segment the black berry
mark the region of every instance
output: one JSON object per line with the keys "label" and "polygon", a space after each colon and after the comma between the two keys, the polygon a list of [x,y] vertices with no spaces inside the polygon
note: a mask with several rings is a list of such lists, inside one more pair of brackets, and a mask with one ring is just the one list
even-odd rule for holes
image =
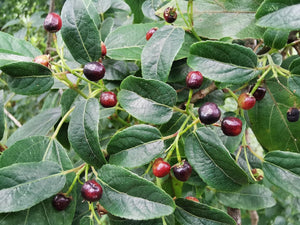
{"label": "black berry", "polygon": [[169,23],[173,23],[177,18],[177,14],[175,9],[171,7],[169,7],[165,9],[164,12],[163,16],[164,16],[165,21]]}
{"label": "black berry", "polygon": [[191,175],[192,171],[192,168],[189,163],[185,160],[184,161],[179,164],[178,164],[173,167],[173,171],[174,175],[178,180],[183,181],[183,182],[188,180]]}
{"label": "black berry", "polygon": [[88,62],[84,67],[83,72],[86,77],[91,81],[97,81],[103,78],[105,74],[105,68],[103,64],[99,62]]}
{"label": "black berry", "polygon": [[83,185],[81,189],[81,194],[84,199],[88,201],[93,202],[97,201],[101,198],[103,191],[101,185],[94,180],[87,180]]}
{"label": "black berry", "polygon": [[171,168],[170,164],[167,162],[166,162],[161,158],[157,158],[154,162],[152,169],[153,173],[156,177],[163,177],[170,173]]}
{"label": "black berry", "polygon": [[203,75],[198,71],[191,71],[191,73],[190,71],[186,77],[186,85],[188,88],[195,89],[199,88],[202,84],[203,80]]}
{"label": "black berry", "polygon": [[100,102],[103,107],[114,107],[117,103],[117,98],[115,93],[113,92],[103,92],[100,97]]}
{"label": "black berry", "polygon": [[233,117],[226,117],[222,120],[221,127],[221,128],[224,134],[228,136],[236,136],[240,134],[242,130],[242,122],[239,118]]}
{"label": "black berry", "polygon": [[62,22],[61,17],[57,14],[52,12],[48,14],[44,21],[44,29],[49,32],[52,33],[58,32],[61,28],[62,26]]}
{"label": "black berry", "polygon": [[287,120],[290,122],[295,122],[299,120],[299,110],[296,108],[290,108],[287,112]]}
{"label": "black berry", "polygon": [[[255,96],[256,101],[259,101],[263,99],[266,93],[266,89],[263,87],[259,86],[253,94],[254,98]],[[249,94],[251,92],[254,86],[255,85],[251,85],[249,90]]]}
{"label": "black berry", "polygon": [[63,194],[58,194],[53,198],[52,203],[53,207],[57,210],[60,211],[65,210],[67,208],[71,201],[71,198],[69,197],[67,197]]}
{"label": "black berry", "polygon": [[216,104],[211,102],[208,102],[204,104],[198,109],[199,118],[202,123],[207,125],[212,124],[218,121],[221,115],[221,111],[220,110]]}

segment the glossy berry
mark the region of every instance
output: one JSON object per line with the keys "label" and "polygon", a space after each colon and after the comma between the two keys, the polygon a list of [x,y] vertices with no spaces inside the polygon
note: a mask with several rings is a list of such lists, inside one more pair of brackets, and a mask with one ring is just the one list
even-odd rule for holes
{"label": "glossy berry", "polygon": [[171,7],[169,7],[165,9],[164,12],[163,16],[164,16],[165,21],[169,23],[173,23],[177,18],[177,14],[175,9]]}
{"label": "glossy berry", "polygon": [[152,36],[158,29],[158,27],[153,27],[155,28],[151,28],[146,34],[146,40],[148,41]]}
{"label": "glossy berry", "polygon": [[89,79],[91,81],[97,81],[103,78],[105,74],[105,68],[103,64],[99,62],[88,62],[84,67],[83,72],[87,79]]}
{"label": "glossy berry", "polygon": [[224,134],[228,136],[236,136],[240,134],[242,130],[242,122],[239,118],[233,117],[226,117],[222,120],[221,127],[221,128]]}
{"label": "glossy berry", "polygon": [[102,57],[106,56],[107,52],[107,50],[105,45],[102,41],[101,43],[101,53]]}
{"label": "glossy berry", "polygon": [[[256,101],[259,101],[263,99],[266,93],[266,89],[263,87],[259,86],[253,94],[254,98],[255,96]],[[249,94],[251,92],[254,86],[255,85],[251,85],[249,90]]]}
{"label": "glossy berry", "polygon": [[69,197],[67,197],[63,194],[58,194],[53,198],[52,203],[53,207],[57,210],[60,211],[65,210],[67,208],[71,201],[71,198]]}
{"label": "glossy berry", "polygon": [[154,162],[152,169],[153,173],[156,177],[163,177],[169,174],[169,173],[171,169],[171,167],[169,163],[164,161],[162,158],[157,158]]}
{"label": "glossy berry", "polygon": [[38,55],[40,56],[35,57],[34,62],[45,66],[48,67],[49,65],[49,55]]}
{"label": "glossy berry", "polygon": [[44,22],[44,29],[49,32],[52,33],[58,32],[61,28],[62,26],[62,22],[61,18],[58,14],[54,13],[49,13],[45,19]]}
{"label": "glossy berry", "polygon": [[296,108],[290,108],[287,112],[287,120],[290,122],[295,122],[299,120],[299,110]]}
{"label": "glossy berry", "polygon": [[204,104],[198,109],[199,118],[201,122],[202,123],[207,125],[212,124],[218,121],[221,115],[221,111],[220,110],[216,104],[211,102],[208,102]]}
{"label": "glossy berry", "polygon": [[174,176],[179,180],[185,182],[183,181],[187,181],[191,175],[192,171],[192,168],[188,162],[184,160],[183,162],[179,164],[174,166],[173,169]]}
{"label": "glossy berry", "polygon": [[101,198],[103,190],[102,189],[101,185],[94,180],[87,180],[83,185],[81,189],[81,194],[84,199],[88,201],[93,202],[97,201]]}
{"label": "glossy berry", "polygon": [[113,92],[103,92],[100,97],[100,102],[103,107],[114,107],[117,103],[117,98],[115,93]]}
{"label": "glossy berry", "polygon": [[190,71],[186,77],[186,85],[188,88],[195,89],[199,88],[202,84],[203,80],[203,75],[198,71]]}
{"label": "glossy berry", "polygon": [[256,101],[255,97],[251,95],[248,93],[243,93],[239,96],[238,101],[238,103],[239,107],[245,110],[249,110],[249,109],[253,108],[256,102]]}
{"label": "glossy berry", "polygon": [[188,196],[184,198],[191,201],[198,202],[199,203],[200,202],[199,199],[198,199],[195,197],[191,196]]}

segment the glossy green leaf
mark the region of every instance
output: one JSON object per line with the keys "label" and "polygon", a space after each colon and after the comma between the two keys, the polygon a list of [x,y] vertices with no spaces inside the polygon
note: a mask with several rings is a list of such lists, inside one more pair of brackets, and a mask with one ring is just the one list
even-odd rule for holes
{"label": "glossy green leaf", "polygon": [[147,24],[134,24],[130,25],[122,26],[116,29],[107,36],[105,43],[107,50],[107,56],[112,59],[119,60],[136,60],[140,61],[142,52],[144,46],[147,42],[146,38],[146,33],[153,27],[161,27],[163,24],[155,23],[151,23]]}
{"label": "glossy green leaf", "polygon": [[142,6],[145,1],[146,0],[125,0],[126,3],[130,6],[131,10],[131,11],[134,15],[134,21],[132,22],[137,23],[141,23],[143,21],[144,15],[141,9],[142,9]]}
{"label": "glossy green leaf", "polygon": [[261,73],[256,69],[257,63],[257,57],[253,51],[249,48],[244,47],[239,45],[213,41],[207,41],[198,43],[192,45],[190,51],[191,55],[188,59],[188,65],[195,70],[201,71],[203,76],[211,80],[221,82],[233,84],[241,84],[253,79]]}
{"label": "glossy green leaf", "polygon": [[154,79],[163,81],[167,81],[173,61],[175,57],[179,51],[184,41],[184,29],[168,25],[157,30],[150,39],[149,39],[142,52],[141,58],[142,66],[142,76],[147,79]]}
{"label": "glossy green leaf", "polygon": [[99,140],[98,132],[99,116],[99,101],[94,98],[89,99],[81,101],[77,104],[75,109],[72,114],[68,130],[68,136],[72,147],[79,156],[86,162],[98,168],[102,166],[106,161],[100,147]]}
{"label": "glossy green leaf", "polygon": [[234,208],[249,210],[257,210],[274,206],[276,203],[275,199],[272,196],[272,192],[267,188],[262,185],[254,184],[250,184],[252,185],[247,185],[242,187],[242,189],[237,192],[217,192],[217,197],[220,202],[224,205],[229,207]]}
{"label": "glossy green leaf", "polygon": [[6,33],[2,32],[0,32],[0,52],[3,52],[3,50],[6,50],[10,52],[13,52],[18,55],[25,56],[29,57],[33,59],[35,57],[39,55],[42,55],[41,51],[30,44],[30,43],[20,39],[14,37]]}
{"label": "glossy green leaf", "polygon": [[136,125],[130,127],[115,134],[112,138],[108,144],[107,149],[110,156],[109,163],[129,168],[133,168],[141,166],[146,164],[153,160],[157,156],[162,153],[164,149],[164,145],[161,134],[157,128],[147,125]]}
{"label": "glossy green leaf", "polygon": [[267,154],[264,159],[263,166],[264,175],[266,179],[276,186],[288,192],[297,197],[300,197],[300,155],[299,153],[285,152],[279,151],[275,151]]}
{"label": "glossy green leaf", "polygon": [[300,59],[298,58],[294,60],[290,63],[289,69],[292,74],[293,75],[289,77],[287,82],[288,86],[288,87],[293,93],[299,97],[300,97]]}
{"label": "glossy green leaf", "polygon": [[148,0],[144,1],[144,2],[142,6],[142,9],[144,16],[151,19],[157,21],[155,20],[159,20],[159,17],[155,15],[155,12],[163,1],[161,0]]}
{"label": "glossy green leaf", "polygon": [[115,81],[113,80],[118,80],[120,81],[124,79],[129,75],[134,73],[140,69],[134,63],[130,62],[120,61],[108,59],[103,61],[103,65],[105,66],[105,77],[102,79],[106,80],[110,80]]}
{"label": "glossy green leaf", "polygon": [[197,203],[192,201],[180,198],[175,200],[176,206],[175,215],[176,221],[183,225],[199,224],[204,225],[236,225],[235,221],[227,214],[224,212],[218,209],[201,203]]}
{"label": "glossy green leaf", "polygon": [[0,90],[0,141],[3,137],[3,136],[5,129],[5,121],[4,106],[4,94],[3,90]]}
{"label": "glossy green leaf", "polygon": [[265,85],[267,89],[267,92],[264,98],[260,101],[256,102],[254,108],[248,111],[249,118],[251,123],[251,127],[256,137],[262,146],[269,151],[276,150],[300,152],[300,128],[298,124],[289,122],[286,117],[286,114],[289,108],[296,104],[296,105],[300,104],[300,99],[295,96],[291,96],[289,92],[282,85],[286,85],[286,79],[280,79],[281,85],[277,82],[274,78],[269,80],[265,80]]}
{"label": "glossy green leaf", "polygon": [[164,223],[162,218],[147,220],[130,220],[124,219],[110,215],[109,220],[110,221],[110,225],[174,225],[175,221],[174,222],[174,217],[173,215],[166,217],[164,217],[166,223]]}
{"label": "glossy green leaf", "polygon": [[7,146],[11,145],[17,141],[23,139],[27,137],[38,135],[47,135],[48,133],[53,127],[61,116],[61,109],[59,108],[51,108],[53,109],[46,110],[29,120],[21,127],[10,136],[7,142]]}
{"label": "glossy green leaf", "polygon": [[240,189],[243,185],[248,183],[248,179],[246,174],[236,163],[220,139],[216,135],[213,131],[208,128],[203,127],[198,129],[195,133],[190,134],[186,139],[185,144],[185,151],[187,158],[189,162],[193,168],[204,181],[210,186],[218,190],[227,191],[232,191]]}
{"label": "glossy green leaf", "polygon": [[294,4],[296,5],[291,5],[278,9],[277,11],[271,12],[265,15],[258,19],[257,24],[258,25],[262,27],[269,27],[277,29],[288,30],[295,30],[300,29],[300,17],[298,12],[300,9],[300,4]]}
{"label": "glossy green leaf", "polygon": [[62,174],[60,166],[57,163],[46,161],[42,162],[20,163],[5,167],[0,169],[0,175],[1,179],[0,186],[0,196],[2,200],[0,203],[0,212],[14,212],[22,210],[30,207],[44,200],[57,193],[64,187],[66,180],[65,175]]}
{"label": "glossy green leaf", "polygon": [[121,90],[118,94],[118,100],[121,106],[129,113],[138,119],[149,123],[158,124],[162,124],[167,122],[171,118],[173,113],[171,108],[176,102],[176,93],[174,89],[170,86],[160,81],[154,80],[148,80],[132,76],[128,76],[121,84]]}
{"label": "glossy green leaf", "polygon": [[92,0],[67,0],[64,5],[62,11],[62,19],[63,25],[61,31],[62,37],[65,43],[72,55],[75,60],[80,63],[83,64],[87,63],[91,61],[97,61],[101,56],[101,44],[100,35],[98,29],[100,23],[100,19],[97,11],[94,4],[93,5]]}
{"label": "glossy green leaf", "polygon": [[136,175],[128,170],[124,169],[124,168],[107,164],[102,167],[98,172],[98,180],[102,183],[103,193],[102,197],[100,200],[100,204],[112,214],[119,217],[128,219],[139,220],[144,220],[153,219],[172,214],[175,208],[175,205],[171,197],[153,183]]}
{"label": "glossy green leaf", "polygon": [[264,41],[264,43],[268,46],[276,49],[280,49],[284,47],[287,44],[289,33],[288,31],[278,30],[269,28],[269,29],[266,30],[263,37]]}
{"label": "glossy green leaf", "polygon": [[100,33],[102,42],[103,41],[104,41],[108,35],[112,30],[114,25],[114,21],[113,18],[109,17],[105,19],[101,24]]}
{"label": "glossy green leaf", "polygon": [[[50,77],[52,74],[51,70],[43,65],[31,62],[14,62],[16,63],[12,63],[1,66],[0,67],[3,72],[13,77],[24,78],[31,78],[46,77]],[[1,64],[1,59],[0,62]]]}

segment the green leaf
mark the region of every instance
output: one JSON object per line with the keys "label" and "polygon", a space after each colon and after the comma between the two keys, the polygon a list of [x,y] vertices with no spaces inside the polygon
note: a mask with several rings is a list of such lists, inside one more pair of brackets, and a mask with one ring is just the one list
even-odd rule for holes
{"label": "green leaf", "polygon": [[[52,74],[51,70],[44,66],[43,65],[32,62],[14,62],[16,63],[11,63],[1,66],[0,67],[3,72],[13,77],[24,78],[33,78],[44,77],[48,77],[52,76]],[[1,64],[1,59],[0,62]]]}
{"label": "green leaf", "polygon": [[11,145],[17,141],[23,139],[27,137],[38,135],[47,135],[48,133],[53,127],[57,122],[61,115],[61,109],[59,108],[51,108],[53,109],[46,110],[29,120],[21,127],[11,135],[7,141],[7,146]]}
{"label": "green leaf", "polygon": [[287,44],[289,33],[288,31],[278,30],[269,28],[269,29],[266,30],[263,37],[264,41],[264,43],[268,46],[276,49],[280,49],[284,47]]}
{"label": "green leaf", "polygon": [[98,180],[101,182],[103,190],[103,194],[100,200],[101,205],[113,215],[123,218],[137,220],[146,220],[153,219],[172,214],[175,208],[175,205],[171,197],[161,189],[151,182],[136,175],[128,170],[124,169],[124,168],[107,164],[102,167],[99,171]]}
{"label": "green leaf", "polygon": [[141,166],[147,164],[157,156],[162,153],[164,149],[164,145],[161,134],[157,128],[147,125],[137,125],[128,128],[119,132],[113,136],[110,142],[108,143],[107,150],[110,156],[109,163],[129,168],[133,168]]}
{"label": "green leaf", "polygon": [[144,1],[144,2],[142,6],[142,9],[144,16],[151,19],[156,21],[159,20],[159,16],[158,18],[155,14],[155,12],[158,8],[162,2],[162,0],[148,0]]}
{"label": "green leaf", "polygon": [[109,17],[107,18],[102,22],[100,30],[101,39],[102,41],[106,40],[106,36],[107,37],[109,33],[111,33],[112,30],[114,25],[114,21],[112,17]]}
{"label": "green leaf", "polygon": [[170,86],[160,81],[154,80],[148,80],[132,76],[128,76],[120,85],[121,90],[118,94],[118,100],[121,106],[129,113],[138,119],[149,123],[158,124],[162,124],[167,122],[171,118],[173,113],[171,107],[175,105],[176,101],[176,93],[174,89]]}
{"label": "green leaf", "polygon": [[40,55],[42,55],[41,51],[33,46],[28,42],[24,41],[26,40],[21,40],[10,35],[6,33],[2,32],[0,32],[0,52],[3,52],[3,50],[8,50],[22,56],[26,56],[32,58],[32,59],[37,56]]}
{"label": "green leaf", "polygon": [[162,218],[157,219],[145,220],[128,220],[112,216],[113,215],[110,215],[109,220],[110,221],[110,225],[173,225],[174,223],[175,222],[173,218],[173,223],[167,223],[169,222],[168,219],[169,217],[173,216],[173,215],[166,217],[165,218],[166,223],[164,223]]}
{"label": "green leaf", "polygon": [[278,150],[287,151],[300,152],[300,128],[298,124],[289,122],[286,117],[286,114],[289,108],[295,104],[298,105],[300,104],[300,99],[295,96],[290,94],[285,87],[286,83],[286,79],[280,79],[281,84],[278,83],[276,79],[265,80],[265,86],[267,91],[265,97],[260,101],[256,102],[254,108],[248,111],[248,115],[251,123],[251,127],[260,144],[268,151]]}
{"label": "green leaf", "polygon": [[180,223],[182,225],[200,224],[207,225],[236,225],[235,221],[227,214],[224,212],[220,210],[201,203],[197,203],[192,201],[180,198],[175,201],[177,206],[175,211],[175,215],[176,221]]}
{"label": "green leaf", "polygon": [[258,19],[257,24],[258,26],[265,27],[269,27],[277,29],[288,30],[295,30],[300,29],[300,17],[298,13],[300,9],[300,4],[295,4],[297,5],[292,5],[281,8],[275,11],[269,13],[265,15]]}
{"label": "green leaf", "polygon": [[140,69],[134,63],[130,62],[120,61],[110,59],[102,61],[104,66],[105,66],[105,77],[102,79],[107,80],[113,80],[111,81],[117,80],[121,81],[127,77],[130,74],[134,73]]}
{"label": "green leaf", "polygon": [[79,156],[86,162],[98,168],[105,164],[106,162],[99,143],[98,129],[99,119],[99,108],[100,108],[98,100],[94,98],[89,99],[81,101],[77,104],[75,109],[72,114],[68,130],[68,136],[72,147]]}
{"label": "green leaf", "polygon": [[160,27],[163,25],[159,23],[149,23],[145,24],[134,24],[130,25],[122,26],[116,29],[107,36],[105,43],[107,50],[107,56],[112,59],[119,60],[136,60],[140,61],[142,52],[144,46],[147,42],[146,38],[146,33],[153,27]]}
{"label": "green leaf", "polygon": [[296,58],[298,59],[293,60],[290,65],[289,67],[290,73],[291,71],[292,76],[289,76],[288,81],[288,87],[293,93],[299,97],[300,97],[300,58]]}
{"label": "green leaf", "polygon": [[106,12],[111,6],[111,0],[93,0],[95,3],[95,5],[99,14],[102,14]]}
{"label": "green leaf", "polygon": [[300,154],[289,152],[275,151],[267,154],[264,159],[263,166],[264,175],[267,180],[276,186],[290,193],[296,197],[300,197]]}
{"label": "green leaf", "polygon": [[125,0],[126,3],[130,6],[131,10],[131,11],[134,15],[134,19],[133,22],[136,23],[141,23],[143,21],[144,15],[142,11],[142,6],[145,1],[146,0]]}
{"label": "green leaf", "polygon": [[0,90],[0,141],[3,137],[3,136],[5,129],[5,121],[4,106],[4,94],[3,90]]}
{"label": "green leaf", "polygon": [[97,11],[94,4],[93,5],[92,0],[67,0],[64,5],[62,9],[62,19],[63,25],[61,31],[62,37],[65,43],[72,55],[75,60],[81,64],[85,64],[92,61],[97,61],[101,56],[101,44],[100,35],[98,29],[100,23],[100,19]]}
{"label": "green leaf", "polygon": [[251,184],[249,185],[243,186],[242,189],[237,192],[217,192],[217,197],[218,199],[223,205],[228,206],[232,208],[236,208],[248,210],[257,210],[274,206],[276,203],[275,199],[272,196],[272,192],[267,188],[262,185],[255,184]]}
{"label": "green leaf", "polygon": [[195,70],[201,71],[204,77],[214,81],[227,83],[232,84],[241,84],[251,80],[260,74],[260,71],[256,70],[257,63],[257,57],[253,51],[249,48],[244,47],[239,45],[226,43],[223,42],[211,41],[197,43],[192,45],[190,51],[191,55],[188,59],[188,65]]}
{"label": "green leaf", "polygon": [[0,186],[0,196],[2,200],[0,203],[0,212],[14,212],[22,210],[31,207],[57,193],[64,187],[66,180],[65,175],[62,174],[60,166],[57,163],[47,161],[43,162],[20,163],[16,164],[6,167],[0,169],[0,175],[1,179]]}
{"label": "green leaf", "polygon": [[184,41],[184,29],[176,27],[170,25],[166,25],[156,31],[150,39],[149,39],[142,52],[141,58],[142,66],[142,76],[147,79],[154,79],[163,81],[167,81],[173,61],[175,57],[179,51]]}
{"label": "green leaf", "polygon": [[243,185],[248,183],[248,179],[246,174],[236,163],[220,139],[216,135],[213,131],[208,128],[203,127],[198,129],[195,133],[190,134],[186,139],[185,144],[185,152],[189,162],[193,168],[204,181],[206,183],[210,186],[218,190],[228,191],[232,191],[240,189]]}

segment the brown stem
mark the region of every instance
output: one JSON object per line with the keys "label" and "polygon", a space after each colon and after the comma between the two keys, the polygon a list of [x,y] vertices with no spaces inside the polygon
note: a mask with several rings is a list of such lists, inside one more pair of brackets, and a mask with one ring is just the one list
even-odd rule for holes
{"label": "brown stem", "polygon": [[258,225],[259,217],[257,213],[257,211],[250,211],[251,223],[251,225]]}
{"label": "brown stem", "polygon": [[202,99],[210,93],[217,89],[217,88],[214,82],[212,82],[209,86],[204,89],[197,91],[199,92],[194,93],[191,99],[191,103],[195,103],[197,100]]}
{"label": "brown stem", "polygon": [[[52,33],[48,32],[47,35],[47,41],[46,54],[50,54],[51,50],[52,50],[51,46],[52,40]],[[50,4],[48,13],[50,13],[54,11],[55,7],[55,0],[50,0]]]}
{"label": "brown stem", "polygon": [[242,224],[241,221],[241,214],[240,209],[238,209],[227,207],[227,213],[236,221],[237,225],[241,225]]}

